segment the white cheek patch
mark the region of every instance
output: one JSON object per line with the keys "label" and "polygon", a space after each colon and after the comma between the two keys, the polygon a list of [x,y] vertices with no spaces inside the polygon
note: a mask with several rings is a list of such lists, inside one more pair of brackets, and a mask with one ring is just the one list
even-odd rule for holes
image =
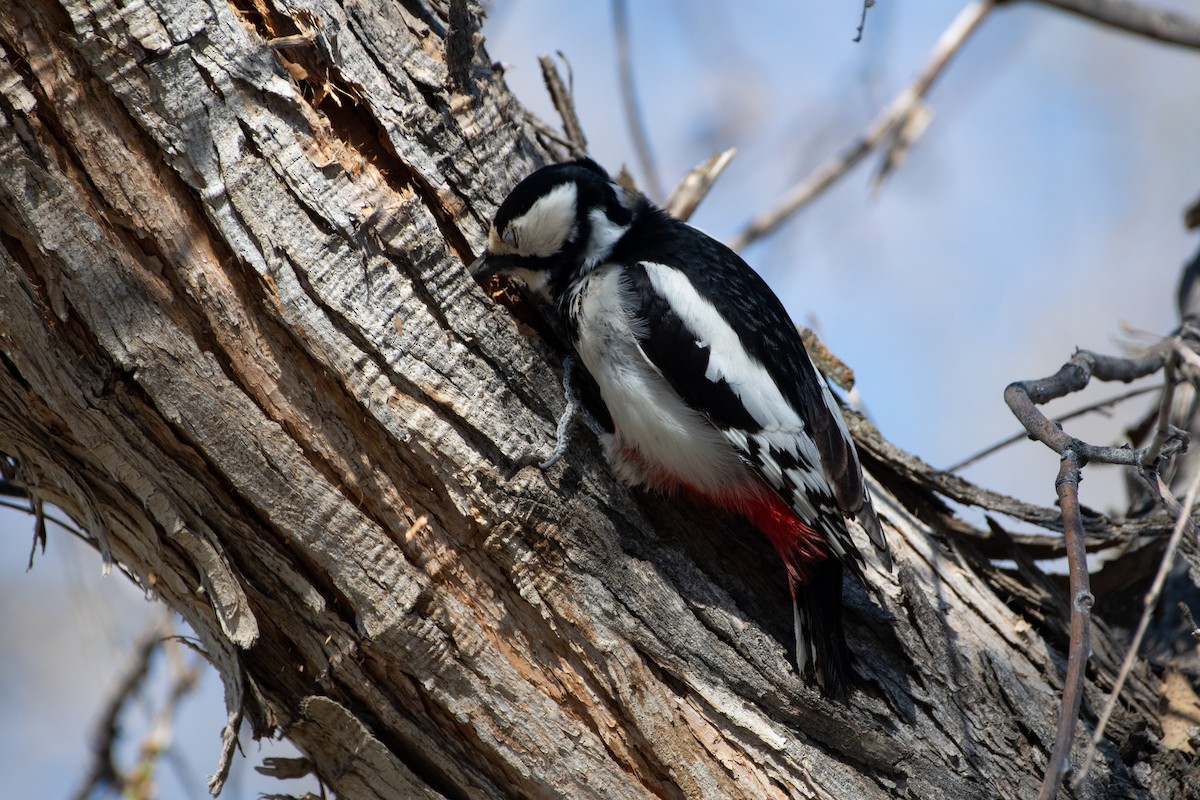
{"label": "white cheek patch", "polygon": [[511,222],[505,232],[515,233],[518,252],[532,256],[549,256],[559,252],[575,231],[578,191],[574,182],[567,182],[557,186],[538,200],[522,215]]}

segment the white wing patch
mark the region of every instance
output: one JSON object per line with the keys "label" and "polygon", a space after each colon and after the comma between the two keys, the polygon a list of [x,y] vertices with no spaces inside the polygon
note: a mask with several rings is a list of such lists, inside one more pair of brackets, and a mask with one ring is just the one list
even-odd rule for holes
{"label": "white wing patch", "polygon": [[836,556],[855,552],[849,544],[820,456],[797,411],[786,400],[763,365],[746,353],[732,328],[677,270],[663,265],[642,263],[655,289],[669,299],[672,309],[710,354],[706,379],[726,382],[763,430],[717,429],[704,415],[688,406],[637,343],[646,321],[627,314],[634,306],[620,266],[601,263],[573,288],[569,301],[576,318],[577,351],[597,383],[618,432],[607,450],[619,476],[626,482],[667,489],[681,481],[701,493],[735,496],[741,487],[758,485],[755,473],[784,498],[804,521],[822,531]]}
{"label": "white wing patch", "polygon": [[710,302],[699,294],[687,278],[679,271],[669,266],[652,263],[642,263],[655,289],[669,299],[671,308],[696,336],[698,344],[709,348],[709,360],[705,377],[714,382],[724,379],[751,415],[763,428],[754,435],[766,445],[778,450],[788,452],[815,466],[821,464],[820,457],[797,412],[785,398],[766,369],[744,349],[737,334]]}
{"label": "white wing patch", "polygon": [[[753,433],[731,429],[721,431],[725,437],[765,481],[784,497],[803,520],[825,534],[835,554],[841,557],[854,550],[849,544],[835,496],[819,452],[798,412],[784,396],[767,369],[744,349],[737,334],[710,302],[701,295],[680,271],[665,265],[642,262],[654,289],[668,298],[672,309],[696,338],[698,345],[709,348],[709,359],[705,376],[710,381],[725,381],[749,413],[763,428]],[[823,402],[844,436],[849,439],[840,412],[828,388],[822,383],[820,388]]]}

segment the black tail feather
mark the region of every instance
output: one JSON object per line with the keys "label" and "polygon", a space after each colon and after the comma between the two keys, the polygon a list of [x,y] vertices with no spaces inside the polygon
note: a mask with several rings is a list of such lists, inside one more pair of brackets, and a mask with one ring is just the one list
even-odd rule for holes
{"label": "black tail feather", "polygon": [[805,677],[814,677],[825,696],[843,700],[848,694],[851,673],[849,652],[842,624],[842,566],[836,558],[827,558],[809,571],[807,581],[796,585],[794,591],[794,611],[797,663]]}

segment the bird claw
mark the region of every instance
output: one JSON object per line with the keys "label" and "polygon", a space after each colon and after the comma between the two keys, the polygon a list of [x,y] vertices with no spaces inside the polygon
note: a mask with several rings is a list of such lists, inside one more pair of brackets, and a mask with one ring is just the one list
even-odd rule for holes
{"label": "bird claw", "polygon": [[[566,401],[566,406],[558,421],[556,432],[555,448],[549,459],[536,465],[539,470],[545,471],[562,459],[568,449],[570,429],[571,425],[580,409],[580,399],[573,380],[572,371],[574,367],[574,357],[566,356],[563,361],[563,376],[562,381],[564,394]],[[583,416],[591,418],[585,411]]]}

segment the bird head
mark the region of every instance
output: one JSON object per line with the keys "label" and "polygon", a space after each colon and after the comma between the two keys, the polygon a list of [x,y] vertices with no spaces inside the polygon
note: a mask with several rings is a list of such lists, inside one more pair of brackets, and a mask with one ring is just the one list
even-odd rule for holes
{"label": "bird head", "polygon": [[603,168],[589,158],[540,168],[520,182],[500,205],[490,229],[485,251],[470,267],[471,274],[478,280],[498,274],[514,278],[548,299],[556,300],[567,286],[606,258],[632,221],[636,194],[618,186]]}

